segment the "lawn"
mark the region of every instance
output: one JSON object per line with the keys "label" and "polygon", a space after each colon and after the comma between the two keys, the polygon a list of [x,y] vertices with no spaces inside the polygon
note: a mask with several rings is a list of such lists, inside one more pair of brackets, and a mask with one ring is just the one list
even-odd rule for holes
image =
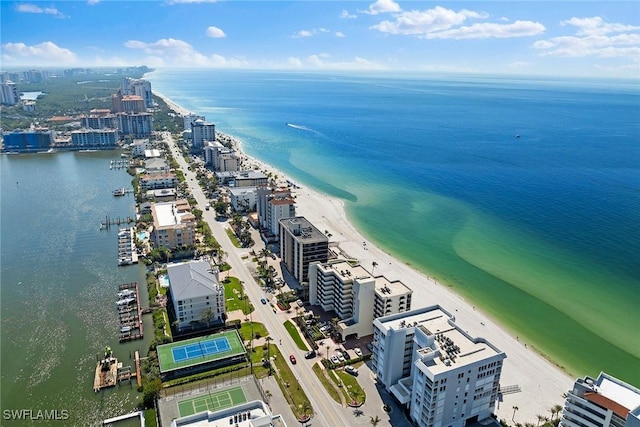
{"label": "lawn", "polygon": [[242,310],[245,315],[247,315],[255,309],[248,298],[245,299],[244,289],[240,280],[235,277],[228,277],[224,282],[226,305],[226,311]]}
{"label": "lawn", "polygon": [[242,322],[239,332],[241,337],[245,342],[250,340],[252,331],[254,339],[258,339],[261,337],[265,337],[270,334],[268,332],[262,323],[256,322]]}
{"label": "lawn", "polygon": [[366,395],[364,391],[354,376],[345,372],[341,369],[337,369],[332,371],[340,380],[343,385],[344,386],[340,388],[345,396],[347,402],[350,402],[354,400],[364,403],[366,399]]}
{"label": "lawn", "polygon": [[324,371],[318,363],[315,363],[312,368],[314,372],[324,387],[327,392],[332,399],[339,404],[342,403],[338,392],[332,383],[329,382],[324,373]]}
{"label": "lawn", "polygon": [[288,320],[284,322],[284,326],[287,330],[291,336],[298,347],[299,348],[304,351],[308,351],[308,347],[307,347],[294,324]]}
{"label": "lawn", "polygon": [[226,228],[226,233],[234,246],[237,248],[241,248],[242,247],[240,242],[231,228]]}
{"label": "lawn", "polygon": [[275,364],[282,380],[279,384],[285,397],[289,403],[294,414],[298,419],[305,413],[311,415],[314,413],[311,409],[304,411],[302,409],[306,407],[311,408],[310,403],[304,391],[301,387],[293,374],[287,361],[287,357],[282,356],[277,346],[272,346],[271,355],[275,357]]}

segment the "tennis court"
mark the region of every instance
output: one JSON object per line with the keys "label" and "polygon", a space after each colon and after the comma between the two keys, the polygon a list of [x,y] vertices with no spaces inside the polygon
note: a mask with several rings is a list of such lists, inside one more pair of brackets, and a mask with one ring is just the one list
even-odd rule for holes
{"label": "tennis court", "polygon": [[188,416],[205,411],[212,411],[212,412],[241,404],[247,402],[247,400],[242,387],[239,386],[219,392],[211,393],[207,395],[184,400],[178,402],[178,406],[180,417]]}
{"label": "tennis court", "polygon": [[201,364],[221,362],[230,358],[236,358],[247,353],[237,331],[234,330],[225,332],[157,346],[157,351],[161,374],[179,370],[183,368],[191,368]]}
{"label": "tennis court", "polygon": [[192,359],[201,358],[206,356],[228,351],[231,347],[226,337],[221,337],[205,341],[202,341],[195,343],[172,348],[172,353],[174,362],[181,362]]}

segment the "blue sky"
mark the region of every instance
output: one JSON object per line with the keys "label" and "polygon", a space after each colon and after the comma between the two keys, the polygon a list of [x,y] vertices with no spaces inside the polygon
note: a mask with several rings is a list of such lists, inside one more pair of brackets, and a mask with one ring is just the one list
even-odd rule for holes
{"label": "blue sky", "polygon": [[226,1],[196,0],[130,1],[112,0],[20,2],[2,0],[0,4],[2,68],[31,66],[46,67],[147,65],[153,67],[199,67],[300,70],[364,70],[417,71],[541,75],[567,75],[605,77],[640,77],[640,7],[637,2],[586,1],[514,1],[432,2],[381,0],[375,1]]}

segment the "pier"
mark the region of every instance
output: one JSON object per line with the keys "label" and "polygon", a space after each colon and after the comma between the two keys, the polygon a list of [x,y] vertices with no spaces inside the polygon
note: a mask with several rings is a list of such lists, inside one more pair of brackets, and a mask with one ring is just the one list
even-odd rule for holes
{"label": "pier", "polygon": [[106,347],[105,350],[104,358],[98,361],[96,366],[93,387],[95,393],[101,390],[101,389],[115,386],[117,382],[118,361],[113,355],[110,347]]}
{"label": "pier", "polygon": [[111,160],[110,163],[110,170],[117,169],[121,169],[126,168],[130,166],[130,162],[127,158],[122,160]]}
{"label": "pier", "polygon": [[120,327],[119,332],[119,341],[124,342],[143,338],[143,332],[142,309],[140,304],[139,287],[137,282],[119,285],[118,299],[117,303]]}
{"label": "pier", "polygon": [[133,227],[119,228],[118,237],[118,266],[136,264],[138,261],[138,254],[136,249],[134,236],[135,230]]}
{"label": "pier", "polygon": [[121,217],[112,218],[107,215],[104,220],[100,222],[100,230],[109,230],[112,225],[124,225],[134,223],[136,222],[136,219],[131,217],[119,218]]}

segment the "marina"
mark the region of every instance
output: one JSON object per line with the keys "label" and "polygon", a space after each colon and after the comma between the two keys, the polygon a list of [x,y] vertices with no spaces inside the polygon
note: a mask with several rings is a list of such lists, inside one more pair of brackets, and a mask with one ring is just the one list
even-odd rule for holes
{"label": "marina", "polygon": [[110,163],[110,170],[117,169],[122,169],[126,168],[130,166],[130,162],[127,158],[122,160],[111,160]]}
{"label": "marina", "polygon": [[118,266],[136,264],[138,261],[138,254],[136,250],[134,235],[134,227],[128,227],[124,228],[121,228],[118,233]]}
{"label": "marina", "polygon": [[118,310],[119,328],[119,341],[124,342],[143,338],[143,331],[142,312],[141,305],[139,301],[139,287],[137,282],[119,285],[118,298],[116,305]]}

